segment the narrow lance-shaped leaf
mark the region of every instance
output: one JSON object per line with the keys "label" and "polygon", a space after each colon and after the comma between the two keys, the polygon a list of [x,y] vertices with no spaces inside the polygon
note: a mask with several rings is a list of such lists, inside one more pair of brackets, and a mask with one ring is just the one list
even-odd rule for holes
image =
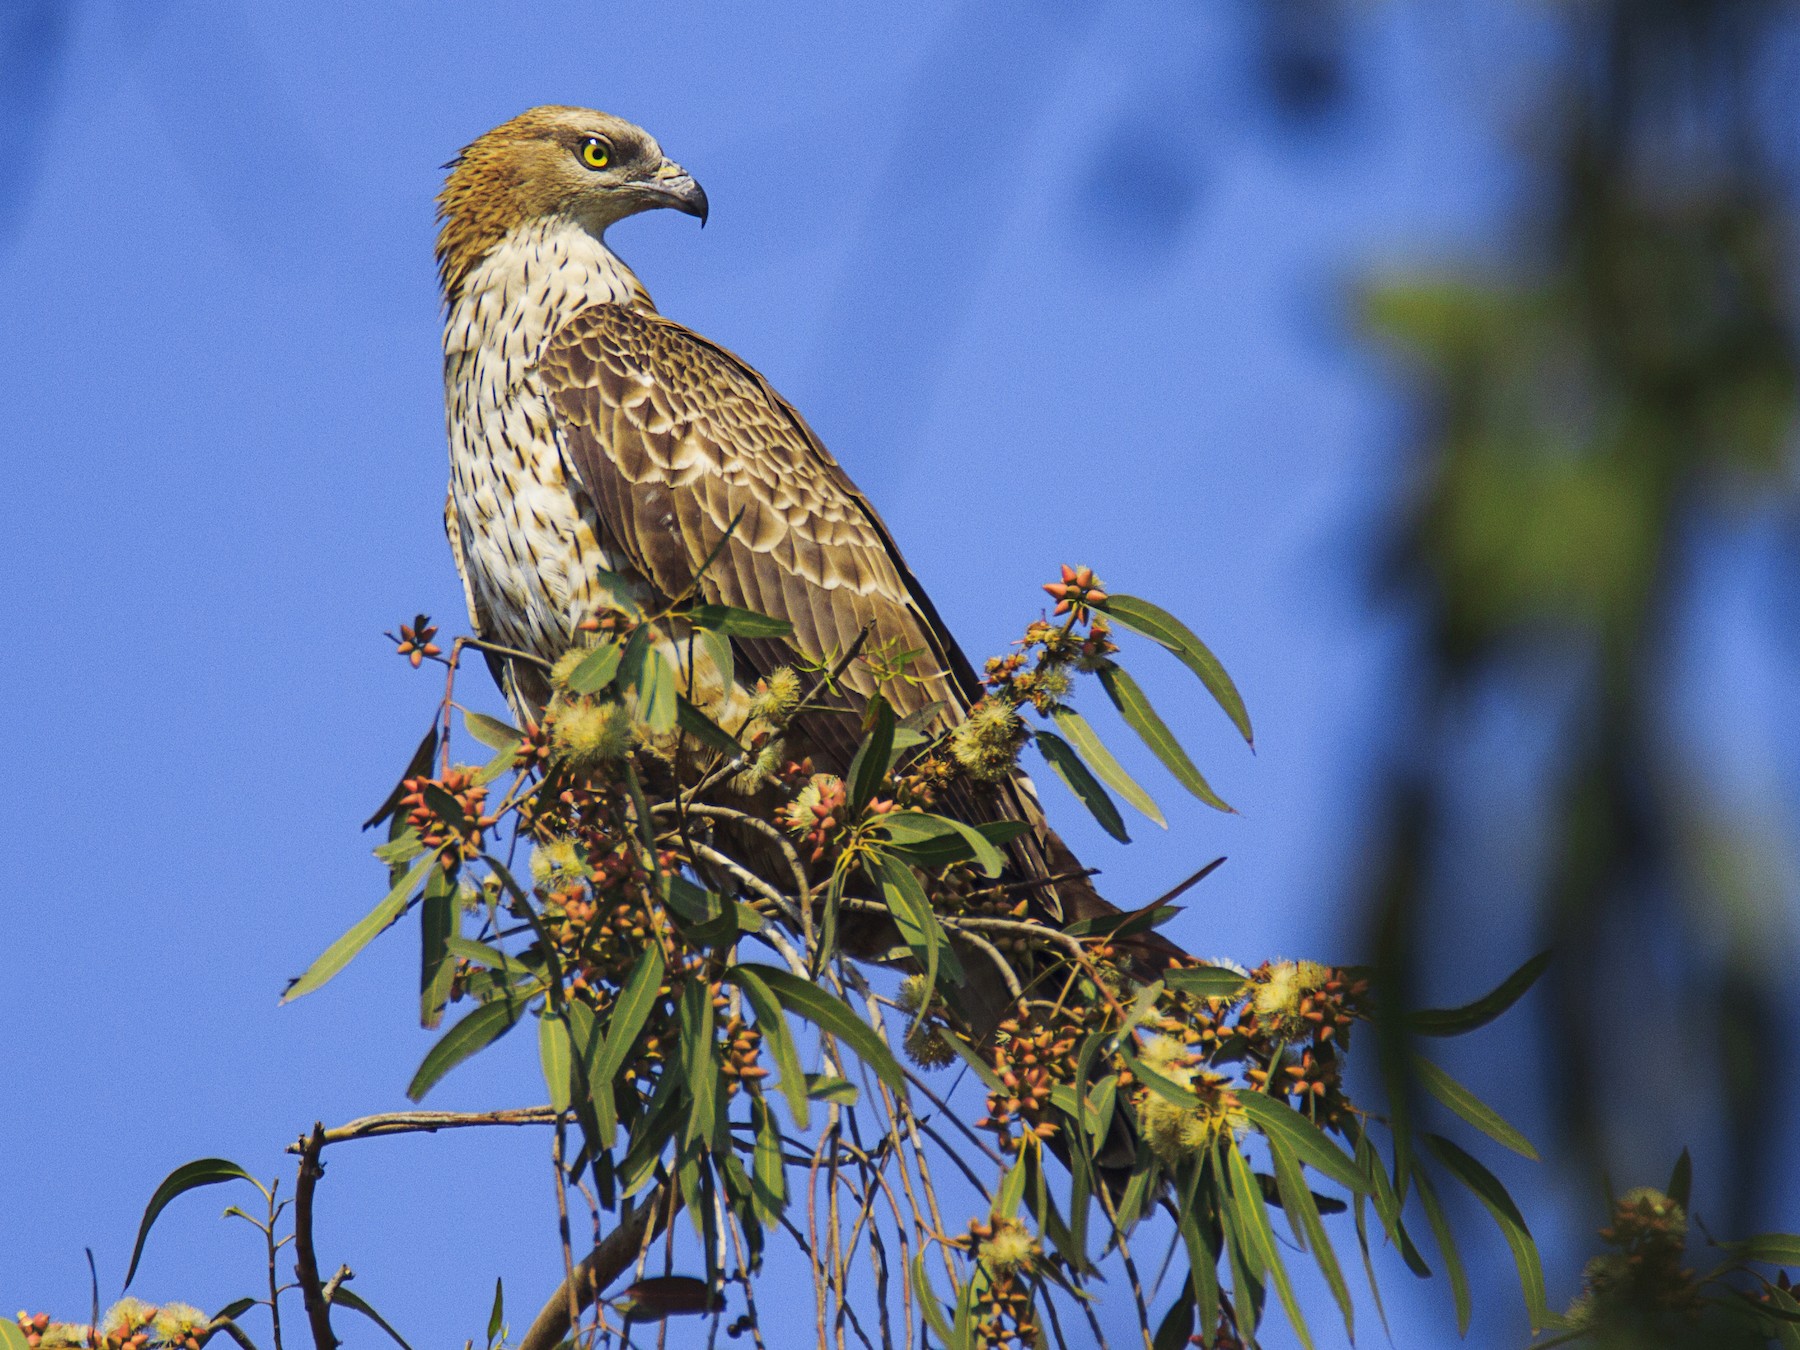
{"label": "narrow lance-shaped leaf", "polygon": [[454,882],[440,871],[434,873],[433,884],[428,885],[421,907],[420,1021],[424,1028],[435,1029],[441,1022],[456,969],[447,945],[450,939],[456,936],[460,918],[460,905]]}
{"label": "narrow lance-shaped leaf", "polygon": [[1340,1310],[1348,1339],[1354,1343],[1354,1315],[1353,1302],[1312,1193],[1292,1150],[1280,1141],[1271,1140],[1270,1149],[1278,1190],[1283,1206],[1303,1247],[1310,1248]]}
{"label": "narrow lance-shaped leaf", "polygon": [[1214,792],[1129,673],[1115,663],[1107,662],[1098,670],[1102,685],[1126,722],[1139,736],[1183,787],[1204,803],[1230,814],[1235,810]]}
{"label": "narrow lance-shaped leaf", "polygon": [[503,1280],[497,1277],[494,1297],[487,1329],[487,1338],[490,1348],[500,1336],[504,1326],[504,1303]]}
{"label": "narrow lance-shaped leaf", "polygon": [[365,831],[380,824],[394,814],[403,795],[405,780],[430,773],[435,759],[439,735],[438,724],[435,720],[414,751],[405,772],[373,815],[363,823],[362,827]]}
{"label": "narrow lance-shaped leaf", "polygon": [[865,718],[869,729],[857,751],[848,772],[849,808],[852,820],[859,816],[872,798],[887,772],[895,733],[895,719],[892,707],[878,694],[871,698]]}
{"label": "narrow lance-shaped leaf", "polygon": [[769,986],[783,1006],[843,1041],[903,1100],[907,1096],[904,1075],[900,1067],[872,1027],[858,1017],[844,1002],[813,984],[782,970],[759,963],[747,963],[738,969],[750,969]]}
{"label": "narrow lance-shaped leaf", "polygon": [[615,1002],[607,1024],[605,1040],[598,1055],[588,1066],[588,1076],[602,1138],[610,1142],[618,1125],[613,1093],[614,1080],[627,1061],[631,1049],[654,1007],[665,971],[663,952],[658,944],[650,943],[639,958]]}
{"label": "narrow lance-shaped leaf", "polygon": [[1133,806],[1161,827],[1167,828],[1167,822],[1152,798],[1123,768],[1087,722],[1074,709],[1059,705],[1053,712],[1053,720],[1068,742],[1099,778]]}
{"label": "narrow lance-shaped leaf", "polygon": [[1496,1142],[1534,1161],[1539,1161],[1538,1155],[1528,1140],[1487,1104],[1453,1078],[1439,1065],[1423,1056],[1414,1056],[1414,1066],[1417,1077],[1430,1093],[1453,1112]]}
{"label": "narrow lance-shaped leaf", "polygon": [[688,1089],[688,1118],[684,1142],[709,1141],[714,1131],[719,1072],[710,989],[702,980],[691,980],[683,990],[680,1011],[683,1063]]}
{"label": "narrow lance-shaped leaf", "polygon": [[727,972],[724,978],[737,984],[751,1003],[764,1044],[769,1048],[780,1076],[780,1086],[796,1126],[803,1130],[809,1126],[808,1094],[804,1075],[786,1017],[773,993],[753,970],[739,964]]}
{"label": "narrow lance-shaped leaf", "polygon": [[1673,1167],[1669,1183],[1665,1189],[1665,1193],[1685,1210],[1690,1208],[1690,1198],[1692,1175],[1692,1163],[1689,1151],[1685,1147]]}
{"label": "narrow lance-shaped leaf", "polygon": [[1209,649],[1180,620],[1154,604],[1133,596],[1113,594],[1100,606],[1101,610],[1123,626],[1151,638],[1172,652],[1192,670],[1230,718],[1248,745],[1254,745],[1253,729],[1243,700],[1226,670]]}
{"label": "narrow lance-shaped leaf", "polygon": [[525,998],[519,997],[499,999],[483,1005],[465,1017],[447,1032],[428,1052],[407,1089],[408,1099],[419,1102],[446,1073],[492,1043],[512,1028],[524,1014]]}
{"label": "narrow lance-shaped leaf", "polygon": [[147,1238],[155,1221],[170,1202],[182,1194],[198,1188],[240,1179],[262,1188],[256,1178],[236,1163],[221,1158],[206,1158],[184,1164],[168,1175],[154,1192],[142,1218],[123,1286],[128,1288],[134,1277]]}
{"label": "narrow lance-shaped leaf", "polygon": [[1481,1164],[1451,1141],[1441,1136],[1429,1134],[1424,1137],[1427,1144],[1445,1166],[1487,1209],[1512,1251],[1526,1303],[1530,1324],[1534,1332],[1545,1325],[1549,1317],[1540,1259],[1534,1242],[1522,1216],[1502,1184]]}
{"label": "narrow lance-shaped leaf", "polygon": [[491,716],[470,710],[465,710],[463,716],[465,727],[476,740],[496,751],[515,751],[522,740],[521,733],[511,725]]}
{"label": "narrow lance-shaped leaf", "polygon": [[896,845],[904,847],[922,866],[937,867],[967,858],[973,860],[986,877],[999,878],[1005,866],[1005,859],[997,844],[1007,842],[1016,832],[1003,839],[997,826],[1012,827],[1020,822],[994,822],[977,829],[951,818],[918,811],[903,811],[883,816],[877,823],[882,833]]}
{"label": "narrow lance-shaped leaf", "polygon": [[678,697],[676,703],[676,725],[702,745],[730,760],[740,759],[746,754],[741,744],[700,709],[683,697]]}
{"label": "narrow lance-shaped leaf", "polygon": [[1470,1320],[1472,1305],[1466,1272],[1450,1225],[1425,1168],[1421,1166],[1414,1169],[1413,1179],[1450,1280],[1459,1335],[1466,1335]]}
{"label": "narrow lance-shaped leaf", "polygon": [[1770,1233],[1758,1235],[1741,1241],[1723,1242],[1722,1246],[1740,1260],[1761,1262],[1788,1267],[1800,1267],[1800,1235],[1781,1233]]}
{"label": "narrow lance-shaped leaf", "polygon": [[1163,972],[1164,983],[1172,989],[1201,997],[1234,999],[1243,992],[1249,983],[1248,977],[1227,967],[1217,966],[1204,966],[1196,968],[1174,968]]}
{"label": "narrow lance-shaped leaf", "polygon": [[564,1018],[546,1010],[539,1020],[539,1045],[541,1065],[551,1105],[557,1112],[567,1110],[571,1099],[570,1085],[572,1061],[570,1026]]}
{"label": "narrow lance-shaped leaf", "polygon": [[623,651],[622,645],[614,640],[608,639],[598,643],[575,667],[568,677],[568,686],[572,692],[584,695],[597,694],[612,683],[620,668]]}
{"label": "narrow lance-shaped leaf", "polygon": [[1252,1123],[1272,1140],[1278,1140],[1290,1148],[1299,1159],[1351,1191],[1368,1191],[1370,1182],[1357,1168],[1354,1162],[1315,1125],[1283,1102],[1262,1092],[1243,1091],[1236,1094]]}
{"label": "narrow lance-shaped leaf", "polygon": [[1416,1011],[1406,1018],[1407,1028],[1418,1034],[1432,1036],[1454,1036],[1475,1030],[1497,1019],[1528,991],[1549,964],[1551,953],[1546,950],[1527,961],[1490,993],[1472,1003],[1453,1009]]}
{"label": "narrow lance-shaped leaf", "polygon": [[354,1310],[371,1320],[404,1350],[411,1350],[410,1345],[374,1308],[358,1295],[340,1283],[333,1289],[331,1302]]}
{"label": "narrow lance-shaped leaf", "polygon": [[693,607],[685,616],[697,627],[705,628],[728,636],[750,638],[780,638],[790,636],[794,630],[790,622],[751,611],[726,605],[705,604]]}
{"label": "narrow lance-shaped leaf", "polygon": [[675,668],[658,647],[646,646],[635,673],[636,717],[655,734],[667,734],[676,728],[678,721],[678,686]]}
{"label": "narrow lance-shaped leaf", "polygon": [[1294,1293],[1272,1230],[1260,1189],[1241,1151],[1234,1146],[1227,1148],[1227,1159],[1231,1175],[1231,1187],[1241,1223],[1249,1241],[1257,1247],[1261,1264],[1275,1286],[1284,1310],[1301,1343],[1310,1350],[1313,1344],[1310,1333]]}
{"label": "narrow lance-shaped leaf", "polygon": [[913,1255],[910,1265],[912,1281],[926,1320],[932,1331],[946,1347],[958,1346],[958,1341],[939,1301],[933,1291],[925,1269],[924,1254],[921,1250]]}
{"label": "narrow lance-shaped leaf", "polygon": [[302,976],[293,981],[284,993],[281,1002],[286,1003],[320,988],[338,973],[376,936],[396,921],[406,909],[414,891],[437,861],[435,852],[420,857],[380,903],[317,958]]}
{"label": "narrow lance-shaped leaf", "polygon": [[1130,838],[1118,809],[1099,782],[1071,746],[1060,737],[1044,729],[1033,732],[1033,740],[1052,769],[1110,835],[1121,842],[1130,843]]}

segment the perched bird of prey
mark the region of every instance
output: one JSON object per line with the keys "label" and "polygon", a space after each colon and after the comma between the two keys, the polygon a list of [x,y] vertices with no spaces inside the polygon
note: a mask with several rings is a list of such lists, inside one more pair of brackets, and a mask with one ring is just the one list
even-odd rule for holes
{"label": "perched bird of prey", "polygon": [[[476,632],[488,640],[553,661],[577,641],[576,625],[607,597],[595,569],[626,577],[651,599],[681,596],[699,579],[703,597],[791,622],[792,639],[734,639],[735,679],[749,683],[804,653],[815,660],[847,651],[867,627],[867,650],[916,652],[906,679],[881,685],[901,716],[938,704],[939,728],[959,723],[982,689],[876,511],[796,411],[740,357],[659,314],[644,286],[604,241],[608,227],[633,214],[666,207],[706,220],[709,203],[699,184],[641,128],[596,110],[542,106],[480,137],[454,160],[441,196],[437,254],[447,315],[443,341],[451,479],[445,520]],[[1040,913],[1064,920],[1116,913],[1081,875],[1081,867],[1045,822],[1029,783],[1021,773],[943,806],[966,820],[1022,819],[1032,828],[1011,846],[1014,879],[1035,882]],[[862,736],[857,717],[823,712],[803,715],[788,730],[790,752],[841,775]],[[541,705],[549,692],[533,669],[516,662],[503,676],[516,703]],[[876,692],[876,674],[859,664],[847,671],[852,707]]]}

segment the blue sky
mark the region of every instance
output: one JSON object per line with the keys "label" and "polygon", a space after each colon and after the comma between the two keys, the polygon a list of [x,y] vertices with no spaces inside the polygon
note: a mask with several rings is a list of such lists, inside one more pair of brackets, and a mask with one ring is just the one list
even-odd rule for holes
{"label": "blue sky", "polygon": [[[643,122],[709,191],[710,226],[664,214],[627,222],[612,237],[667,313],[743,353],[797,404],[878,505],[971,653],[1003,647],[1063,560],[1179,610],[1232,668],[1258,726],[1252,757],[1174,663],[1144,654],[1136,669],[1241,818],[1211,814],[1146,769],[1172,826],[1113,846],[1052,786],[1052,811],[1118,901],[1141,902],[1219,852],[1231,862],[1193,898],[1174,935],[1203,955],[1351,957],[1348,875],[1368,853],[1366,769],[1407,705],[1395,625],[1365,598],[1360,543],[1394,493],[1402,427],[1391,370],[1356,338],[1348,287],[1371,272],[1479,255],[1519,193],[1515,113],[1543,44],[1525,5],[1353,6],[1350,103],[1323,126],[1298,131],[1263,96],[1246,7],[1119,2],[826,5],[398,3],[338,8],[196,0],[82,0],[49,88],[35,176],[0,243],[9,488],[0,500],[0,572],[12,583],[3,692],[14,716],[4,820],[14,977],[0,987],[9,1091],[0,1112],[0,1302],[78,1313],[87,1301],[86,1244],[116,1291],[143,1199],[173,1165],[211,1154],[287,1175],[280,1147],[308,1125],[396,1107],[420,1054],[411,935],[391,934],[323,993],[278,1010],[281,986],[380,895],[381,875],[357,829],[428,721],[437,681],[394,660],[380,632],[421,608],[459,625],[463,607],[439,523],[445,471],[431,203],[443,161],[482,130],[537,102],[589,103]],[[419,1346],[457,1343],[481,1329],[496,1273],[534,1309],[555,1274],[549,1171],[536,1140],[461,1135],[343,1148],[322,1188],[321,1243]],[[216,1305],[250,1289],[259,1261],[249,1233],[220,1226],[218,1191],[180,1203],[161,1223],[134,1292]],[[430,1104],[473,1109],[539,1100],[534,1058],[521,1040],[452,1075]],[[1474,1245],[1484,1331],[1514,1338],[1523,1326],[1500,1246]],[[1525,923],[1499,912],[1464,936],[1486,979],[1530,953]],[[1451,1335],[1445,1289],[1391,1301],[1397,1344],[1434,1344]],[[1525,1196],[1554,1184],[1515,1169]],[[1547,1232],[1551,1268],[1571,1264]]]}

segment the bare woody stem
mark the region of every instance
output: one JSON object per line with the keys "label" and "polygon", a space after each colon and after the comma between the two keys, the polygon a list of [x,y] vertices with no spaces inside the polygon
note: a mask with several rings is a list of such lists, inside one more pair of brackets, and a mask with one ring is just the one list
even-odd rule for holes
{"label": "bare woody stem", "polygon": [[316,1350],[335,1350],[340,1343],[331,1329],[328,1299],[320,1275],[314,1246],[313,1225],[313,1199],[317,1180],[324,1174],[319,1155],[325,1143],[325,1129],[320,1121],[299,1147],[301,1153],[295,1199],[294,1222],[296,1273]]}

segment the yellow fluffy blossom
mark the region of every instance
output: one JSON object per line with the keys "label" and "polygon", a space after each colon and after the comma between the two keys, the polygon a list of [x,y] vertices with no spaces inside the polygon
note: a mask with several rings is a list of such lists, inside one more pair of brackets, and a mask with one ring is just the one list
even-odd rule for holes
{"label": "yellow fluffy blossom", "polygon": [[1000,1219],[994,1222],[992,1234],[978,1244],[978,1256],[983,1265],[996,1274],[1007,1274],[1031,1265],[1039,1255],[1040,1249],[1036,1239],[1018,1220]]}
{"label": "yellow fluffy blossom", "polygon": [[589,766],[603,761],[620,759],[633,747],[633,734],[630,714],[623,706],[616,704],[593,704],[582,702],[561,707],[555,714],[552,731],[553,745],[569,760],[579,766]]}
{"label": "yellow fluffy blossom", "polygon": [[950,739],[950,751],[957,763],[976,781],[991,782],[1005,778],[1014,767],[1023,738],[1023,725],[1015,710],[1003,701],[987,698],[976,704],[965,720],[955,728]]}
{"label": "yellow fluffy blossom", "polygon": [[576,841],[566,837],[559,837],[539,845],[534,849],[530,862],[531,873],[536,884],[547,892],[562,890],[585,881],[588,870]]}

